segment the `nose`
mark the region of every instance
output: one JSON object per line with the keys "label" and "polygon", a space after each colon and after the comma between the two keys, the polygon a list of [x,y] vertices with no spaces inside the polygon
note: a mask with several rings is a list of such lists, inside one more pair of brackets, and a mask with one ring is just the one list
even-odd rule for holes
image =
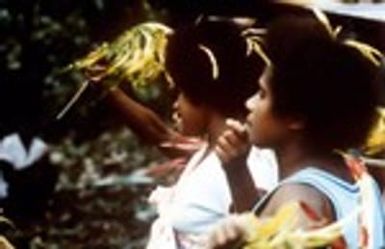
{"label": "nose", "polygon": [[254,109],[258,99],[258,93],[256,93],[245,102],[245,105],[248,110],[251,111]]}
{"label": "nose", "polygon": [[179,103],[178,99],[179,101],[179,96],[176,100],[175,98],[175,101],[174,101],[172,106],[174,111],[177,110],[178,110],[179,105],[178,101]]}

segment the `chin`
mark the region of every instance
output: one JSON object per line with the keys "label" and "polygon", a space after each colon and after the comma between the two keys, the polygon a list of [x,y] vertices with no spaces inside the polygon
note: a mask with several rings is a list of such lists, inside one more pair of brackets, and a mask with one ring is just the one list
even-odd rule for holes
{"label": "chin", "polygon": [[249,140],[251,144],[256,146],[260,146],[260,144],[259,140],[254,137],[255,136],[250,135]]}
{"label": "chin", "polygon": [[250,137],[250,143],[257,147],[262,148],[264,148],[269,147],[267,143],[265,143],[262,139],[257,136],[251,134]]}

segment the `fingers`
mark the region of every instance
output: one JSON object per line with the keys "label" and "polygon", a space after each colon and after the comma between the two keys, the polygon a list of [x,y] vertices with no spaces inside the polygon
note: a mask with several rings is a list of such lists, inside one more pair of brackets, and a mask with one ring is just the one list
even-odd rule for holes
{"label": "fingers", "polygon": [[234,131],[235,134],[236,132],[238,136],[243,138],[247,138],[247,133],[246,126],[239,121],[234,119],[229,118],[227,119],[226,120],[226,124],[228,127],[230,129]]}
{"label": "fingers", "polygon": [[101,65],[96,64],[84,71],[85,76],[90,80],[90,82],[96,83],[100,81],[104,76],[105,75],[106,67]]}
{"label": "fingers", "polygon": [[215,150],[218,156],[223,163],[227,163],[241,155],[246,154],[248,151],[250,146],[248,141],[248,137],[245,126],[237,120],[231,119],[227,119],[226,124],[228,128],[218,139],[217,144]]}
{"label": "fingers", "polygon": [[170,140],[166,141],[159,144],[159,147],[164,148],[171,148],[182,151],[192,151],[192,152],[197,150],[202,147],[203,142],[200,138],[192,137],[188,137],[177,135],[176,135]]}
{"label": "fingers", "polygon": [[227,130],[222,136],[218,138],[217,145],[215,149],[218,155],[222,162],[227,162],[236,157],[240,154],[239,147],[239,140],[236,136],[233,131]]}
{"label": "fingers", "polygon": [[209,236],[209,240],[208,242],[209,248],[216,249],[220,249],[231,248],[242,238],[243,234],[242,230],[237,220],[237,216],[232,216],[228,218],[227,218],[214,229]]}

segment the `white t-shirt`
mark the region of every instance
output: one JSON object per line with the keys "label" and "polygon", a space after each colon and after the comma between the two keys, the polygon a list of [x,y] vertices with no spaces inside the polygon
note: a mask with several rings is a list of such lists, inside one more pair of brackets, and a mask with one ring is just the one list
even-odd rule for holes
{"label": "white t-shirt", "polygon": [[[193,233],[204,233],[210,230],[215,223],[229,214],[230,205],[232,204],[231,191],[225,173],[221,165],[221,162],[215,153],[213,151],[201,161],[186,177],[179,182],[175,190],[174,199],[174,207],[171,221],[175,229],[179,231]],[[261,150],[254,147],[250,152],[247,162],[249,170],[256,186],[269,191],[277,185],[277,170],[276,161],[273,153],[269,150]]]}
{"label": "white t-shirt", "polygon": [[[188,163],[184,171],[177,182],[173,187],[167,188],[159,187],[149,199],[156,200],[158,207],[159,217],[153,226],[149,244],[148,248],[160,248],[168,249],[177,247],[166,246],[155,241],[161,241],[159,231],[167,235],[167,243],[170,242],[171,238],[179,234],[195,236],[202,234],[207,234],[219,220],[229,215],[229,208],[232,202],[230,190],[224,170],[222,168],[220,160],[214,152],[210,152],[203,160],[202,157],[207,148],[206,146],[195,153]],[[277,183],[277,166],[274,155],[271,151],[253,148],[250,153],[248,160],[248,167],[252,177],[257,187],[269,190],[275,187]],[[170,243],[176,245],[176,242]]]}

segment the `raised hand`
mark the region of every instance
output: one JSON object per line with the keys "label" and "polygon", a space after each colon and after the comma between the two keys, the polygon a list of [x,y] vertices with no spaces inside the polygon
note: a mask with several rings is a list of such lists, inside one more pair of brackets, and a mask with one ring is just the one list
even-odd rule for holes
{"label": "raised hand", "polygon": [[245,158],[247,155],[250,148],[250,145],[247,132],[245,126],[240,122],[236,120],[232,119],[227,119],[226,124],[228,128],[218,139],[215,149],[216,152],[223,164],[227,164],[236,159],[240,158]]}

